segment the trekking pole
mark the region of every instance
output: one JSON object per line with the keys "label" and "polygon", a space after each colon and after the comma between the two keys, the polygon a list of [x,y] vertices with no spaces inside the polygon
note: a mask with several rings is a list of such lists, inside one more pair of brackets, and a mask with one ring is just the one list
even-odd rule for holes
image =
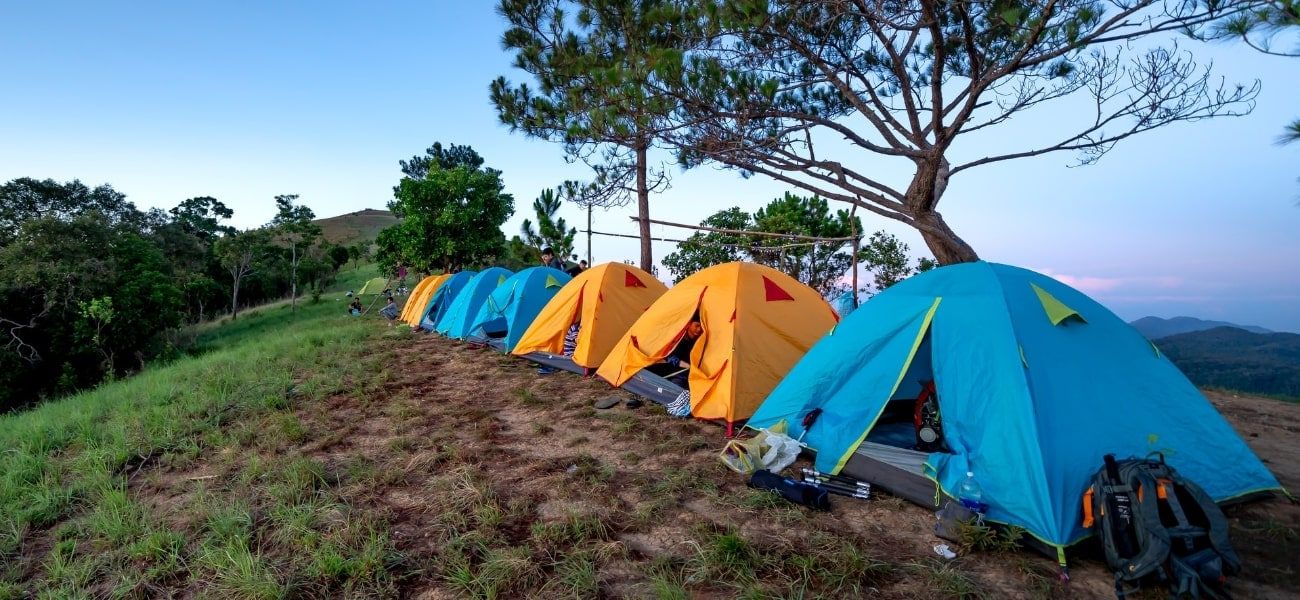
{"label": "trekking pole", "polygon": [[860,488],[853,488],[832,483],[828,483],[808,482],[830,493],[865,500],[870,500],[869,492]]}
{"label": "trekking pole", "polygon": [[803,445],[802,440],[808,432],[811,427],[823,411],[822,407],[818,407],[809,412],[803,419],[801,424],[803,430],[796,441],[801,445]]}
{"label": "trekking pole", "polygon": [[805,478],[825,479],[846,485],[869,487],[869,483],[865,482],[849,477],[841,475],[835,475],[818,471],[816,469],[802,468],[801,471]]}

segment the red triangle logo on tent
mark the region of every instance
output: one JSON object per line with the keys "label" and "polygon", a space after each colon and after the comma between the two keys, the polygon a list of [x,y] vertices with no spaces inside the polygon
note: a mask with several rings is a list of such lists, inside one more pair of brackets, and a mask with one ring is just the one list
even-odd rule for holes
{"label": "red triangle logo on tent", "polygon": [[762,276],[764,286],[766,301],[785,301],[783,300],[793,301],[794,299],[790,294],[781,288],[774,282],[765,276]]}
{"label": "red triangle logo on tent", "polygon": [[639,287],[644,288],[647,286],[642,282],[634,275],[629,271],[625,271],[625,287]]}

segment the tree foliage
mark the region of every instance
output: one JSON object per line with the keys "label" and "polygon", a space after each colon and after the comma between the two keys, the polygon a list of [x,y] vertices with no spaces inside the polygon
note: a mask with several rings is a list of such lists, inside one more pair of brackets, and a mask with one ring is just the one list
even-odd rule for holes
{"label": "tree foliage", "polygon": [[[664,91],[674,91],[682,107],[667,138],[687,165],[710,162],[765,175],[828,199],[842,201],[917,229],[940,263],[977,260],[978,254],[950,228],[937,210],[951,178],[966,170],[1006,161],[1060,152],[1074,153],[1082,164],[1095,162],[1120,140],[1171,124],[1250,112],[1259,85],[1225,85],[1176,46],[1161,43],[1161,35],[1214,21],[1221,13],[1223,2],[1212,8],[1194,3],[1150,0],[977,1],[905,0],[898,2],[771,0],[715,0],[680,4],[681,12],[666,22],[694,21],[702,41],[662,73],[681,67],[677,78]],[[979,145],[980,135],[995,136],[1002,125],[1023,112],[1068,101],[1084,104],[1087,110],[1067,110],[1039,135],[1000,140],[995,146]],[[902,185],[878,177],[892,162],[911,173]]]}
{"label": "tree foliage", "polygon": [[[0,185],[0,412],[48,396],[71,392],[142,368],[151,360],[179,351],[169,333],[181,325],[242,304],[281,297],[290,286],[292,251],[266,228],[236,235],[224,222],[234,213],[219,200],[204,196],[185,200],[169,211],[141,211],[110,186],[20,178]],[[313,258],[320,246],[301,242],[300,278],[318,285],[334,271]],[[230,269],[236,253],[247,257],[233,278]],[[296,214],[309,220],[309,212],[297,209]]]}
{"label": "tree foliage", "polygon": [[562,188],[568,197],[587,206],[609,206],[636,197],[640,222],[642,268],[649,269],[652,262],[649,224],[649,195],[667,181],[663,172],[651,172],[648,153],[669,122],[668,116],[677,104],[655,84],[665,54],[682,45],[680,31],[668,22],[675,14],[670,0],[500,0],[498,10],[510,24],[502,39],[505,49],[515,52],[515,67],[529,73],[537,85],[513,84],[501,76],[491,84],[491,98],[503,123],[526,135],[562,143],[570,160],[580,160],[592,166],[596,176],[589,182],[567,182]]}
{"label": "tree foliage", "polygon": [[[700,231],[692,234],[679,244],[677,250],[665,256],[662,262],[673,276],[675,282],[679,282],[686,277],[704,268],[718,264],[743,260],[748,255],[744,250],[750,243],[750,236],[708,231]],[[753,222],[751,215],[737,206],[713,214],[700,224],[706,227],[739,231],[752,230]]]}
{"label": "tree foliage", "polygon": [[563,260],[569,260],[573,254],[576,228],[569,228],[563,217],[556,217],[561,205],[561,200],[554,190],[548,189],[542,192],[532,205],[537,222],[536,229],[531,220],[525,219],[521,226],[522,239],[530,246],[537,250],[540,258],[540,250],[548,247],[552,248],[556,256]]}
{"label": "tree foliage", "polygon": [[[490,263],[502,254],[504,242],[500,227],[513,213],[513,197],[505,192],[500,171],[482,166],[481,158],[475,168],[466,163],[446,168],[432,161],[423,180],[403,177],[397,187],[395,199],[390,206],[404,217],[402,222],[381,232],[376,242],[378,263],[387,271],[394,270],[399,263],[426,273],[438,267],[447,272]],[[472,148],[452,146],[473,153]]]}
{"label": "tree foliage", "polygon": [[[678,281],[704,268],[725,262],[746,261],[767,265],[783,272],[826,295],[851,289],[852,237],[862,238],[861,223],[846,210],[832,212],[825,200],[815,197],[803,197],[788,193],[774,200],[751,215],[737,207],[718,212],[703,221],[702,226],[726,231],[703,231],[695,233],[679,244],[678,249],[664,258],[664,264]],[[908,254],[908,246],[883,230],[872,234],[858,249],[858,267],[871,278],[858,287],[858,293],[869,295],[900,281],[913,273],[933,268],[937,264],[931,259],[922,257],[914,267]],[[790,234],[829,239],[834,241],[812,241],[747,234],[743,232]]]}

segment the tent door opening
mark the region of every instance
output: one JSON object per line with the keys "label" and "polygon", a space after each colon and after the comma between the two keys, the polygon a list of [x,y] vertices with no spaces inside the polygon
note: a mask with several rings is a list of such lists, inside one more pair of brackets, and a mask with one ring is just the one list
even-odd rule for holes
{"label": "tent door opening", "polygon": [[944,441],[941,400],[936,391],[933,370],[931,336],[927,330],[911,362],[907,367],[898,387],[867,437],[866,441],[919,452],[951,452]]}

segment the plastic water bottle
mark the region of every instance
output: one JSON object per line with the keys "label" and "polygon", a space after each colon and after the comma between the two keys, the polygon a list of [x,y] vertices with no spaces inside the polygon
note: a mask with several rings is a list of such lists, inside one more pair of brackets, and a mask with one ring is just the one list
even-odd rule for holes
{"label": "plastic water bottle", "polygon": [[966,508],[978,514],[982,514],[987,510],[988,506],[984,501],[981,486],[975,478],[973,472],[968,471],[965,478],[960,482],[957,489],[959,502]]}

